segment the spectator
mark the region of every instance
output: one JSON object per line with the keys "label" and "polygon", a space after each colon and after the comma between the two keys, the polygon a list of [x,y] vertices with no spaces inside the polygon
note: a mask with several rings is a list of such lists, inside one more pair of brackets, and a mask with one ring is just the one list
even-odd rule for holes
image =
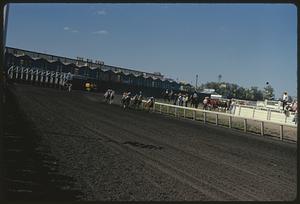
{"label": "spectator", "polygon": [[284,92],[283,97],[282,95],[282,100],[283,110],[285,110],[285,106],[287,105],[288,100],[288,96],[287,92]]}
{"label": "spectator", "polygon": [[230,107],[230,113],[233,114],[235,113],[236,105],[236,101],[234,100],[232,100]]}
{"label": "spectator", "polygon": [[183,96],[180,92],[178,98],[178,104],[179,106],[183,106]]}
{"label": "spectator", "polygon": [[174,93],[174,100],[173,105],[176,105],[178,98],[179,97],[178,94]]}
{"label": "spectator", "polygon": [[203,109],[206,110],[208,106],[208,97],[205,97],[203,101]]}
{"label": "spectator", "polygon": [[198,108],[199,100],[197,92],[195,91],[192,96],[192,104],[193,104],[195,108]]}
{"label": "spectator", "polygon": [[230,98],[227,102],[227,110],[230,110],[231,104],[232,102]]}
{"label": "spectator", "polygon": [[185,107],[189,107],[188,106],[189,97],[187,93],[184,97],[184,98]]}

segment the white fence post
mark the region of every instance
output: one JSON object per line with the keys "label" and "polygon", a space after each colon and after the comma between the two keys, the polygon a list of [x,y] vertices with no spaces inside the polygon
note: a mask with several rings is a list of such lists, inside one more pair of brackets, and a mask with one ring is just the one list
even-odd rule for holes
{"label": "white fence post", "polygon": [[40,81],[42,84],[44,77],[44,71],[41,71],[40,74],[41,74]]}
{"label": "white fence post", "polygon": [[264,136],[264,123],[265,122],[261,121],[261,136]]}
{"label": "white fence post", "polygon": [[18,79],[18,75],[19,67],[17,65],[16,70],[15,80],[16,79]]}
{"label": "white fence post", "polygon": [[283,140],[283,125],[280,125],[280,140]]}
{"label": "white fence post", "polygon": [[33,79],[34,77],[34,69],[31,69],[30,71],[31,75],[30,80],[31,81],[35,80]]}
{"label": "white fence post", "polygon": [[38,82],[39,77],[38,73],[39,75],[39,70],[37,69],[35,73],[35,78],[36,76],[35,81]]}
{"label": "white fence post", "polygon": [[238,115],[240,116],[241,110],[241,105],[239,105],[239,111]]}
{"label": "white fence post", "polygon": [[[197,112],[202,112],[203,116],[203,122],[206,123],[207,121],[207,113],[211,113],[216,115],[215,122],[216,125],[219,125],[219,119],[220,121],[219,115],[223,115],[229,117],[228,125],[230,129],[231,127],[232,129],[233,117],[241,118],[242,119],[244,124],[243,131],[246,132],[248,131],[248,126],[247,121],[249,120],[253,120],[257,121],[253,118],[253,114],[252,112],[252,117],[247,117],[235,116],[231,114],[221,113],[202,110],[197,110],[192,108],[188,108],[170,105],[168,104],[164,104],[158,103],[159,107],[159,111],[162,112],[162,110],[163,106],[167,106],[167,110],[169,114],[170,112],[170,108],[174,108],[174,113],[175,117],[180,115],[178,111],[182,110],[183,108],[183,117],[187,118],[187,111],[192,111],[193,116],[193,120],[196,120],[196,116]],[[280,127],[279,132],[280,130],[280,139],[283,140],[284,134],[283,130],[284,126],[290,126],[294,128],[298,127],[295,125],[290,124],[286,124],[282,122],[274,122],[270,121],[270,109],[268,109],[267,118],[262,120],[258,119],[258,120],[260,124],[260,135],[263,136],[265,135],[265,127],[264,127],[266,122],[279,125]],[[152,109],[153,111],[158,108],[154,106],[156,105],[155,103]],[[253,112],[257,111],[253,108]]]}
{"label": "white fence post", "polygon": [[244,132],[247,132],[247,119],[244,119]]}
{"label": "white fence post", "polygon": [[23,77],[24,67],[21,67],[21,76],[20,77],[22,81],[23,79]]}
{"label": "white fence post", "polygon": [[253,111],[252,118],[254,118],[255,111],[255,107],[253,107]]}
{"label": "white fence post", "polygon": [[25,73],[26,71],[25,80],[28,81],[29,73],[29,68],[26,68]]}

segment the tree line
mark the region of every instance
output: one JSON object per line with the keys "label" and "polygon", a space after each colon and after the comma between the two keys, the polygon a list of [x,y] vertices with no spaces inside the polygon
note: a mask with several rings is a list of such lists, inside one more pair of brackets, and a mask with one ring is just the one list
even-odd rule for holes
{"label": "tree line", "polygon": [[221,95],[226,98],[232,98],[244,100],[253,100],[253,101],[269,99],[267,100],[274,100],[274,91],[273,87],[269,84],[266,85],[262,91],[258,87],[254,86],[247,88],[242,87],[236,84],[225,82],[208,82],[204,84],[201,84],[197,89],[197,91],[202,91],[206,88],[207,89],[214,89],[216,93],[217,93]]}

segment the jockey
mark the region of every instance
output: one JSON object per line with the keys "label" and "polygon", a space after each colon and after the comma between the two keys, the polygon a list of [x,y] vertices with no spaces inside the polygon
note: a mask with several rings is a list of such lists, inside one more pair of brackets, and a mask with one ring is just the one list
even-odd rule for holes
{"label": "jockey", "polygon": [[207,109],[208,103],[209,101],[209,97],[205,97],[203,101],[203,109]]}
{"label": "jockey", "polygon": [[146,103],[150,106],[148,107],[152,107],[154,102],[154,97],[150,97]]}

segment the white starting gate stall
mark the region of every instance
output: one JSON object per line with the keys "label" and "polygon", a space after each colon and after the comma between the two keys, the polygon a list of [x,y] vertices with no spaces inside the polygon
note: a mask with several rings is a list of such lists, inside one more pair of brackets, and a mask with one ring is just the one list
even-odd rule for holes
{"label": "white starting gate stall", "polygon": [[68,80],[72,80],[72,75],[70,72],[68,73],[51,71],[38,69],[39,68],[29,68],[17,66],[12,66],[8,69],[7,74],[9,79],[14,80],[29,81],[27,82],[46,84],[53,84],[59,86],[65,86]]}

